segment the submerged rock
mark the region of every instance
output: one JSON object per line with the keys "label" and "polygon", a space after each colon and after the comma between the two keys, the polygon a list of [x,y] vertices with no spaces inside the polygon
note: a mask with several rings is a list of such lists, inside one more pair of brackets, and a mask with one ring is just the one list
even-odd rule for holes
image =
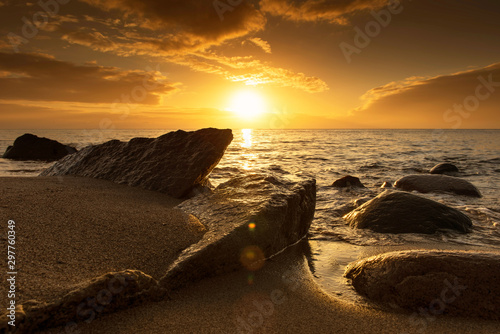
{"label": "submerged rock", "polygon": [[390,252],[358,261],[349,265],[346,270],[345,276],[351,279],[354,287],[360,294],[373,300],[385,304],[424,313],[433,316],[445,314],[469,317],[478,317],[496,320],[500,320],[500,286],[497,281],[500,276],[500,253],[489,253],[466,251],[442,251],[414,250],[412,251]]}
{"label": "submerged rock", "polygon": [[451,175],[451,176],[455,175],[460,172],[459,171],[458,167],[452,164],[448,163],[440,163],[433,167],[429,172],[431,174],[444,174]]}
{"label": "submerged rock", "polygon": [[27,160],[56,161],[70,154],[77,152],[77,150],[70,146],[62,144],[54,140],[37,136],[32,134],[25,134],[15,139],[13,146],[9,146],[1,158],[16,160]]}
{"label": "submerged rock", "polygon": [[243,268],[254,271],[263,266],[266,259],[275,254],[304,237],[307,233],[314,215],[316,198],[316,183],[314,179],[300,176],[269,173],[250,174],[235,178],[218,186],[211,195],[205,196],[201,195],[186,201],[179,205],[181,209],[197,217],[203,225],[207,226],[208,231],[200,242],[192,245],[182,252],[178,259],[169,269],[159,283],[163,288],[170,290],[205,277]]}
{"label": "submerged rock", "polygon": [[48,176],[71,175],[110,180],[114,182],[161,192],[177,198],[185,197],[194,187],[199,185],[204,186],[211,171],[219,162],[233,138],[232,130],[221,130],[209,128],[191,132],[179,131],[171,132],[157,138],[135,138],[127,142],[113,140],[100,145],[86,147],[76,154],[66,157],[50,168],[42,172],[41,176]]}
{"label": "submerged rock", "polygon": [[457,210],[446,206],[437,202],[412,194],[401,192],[394,192],[386,191],[344,216],[344,218],[352,228],[367,229],[382,233],[418,233],[431,234],[441,230],[453,230],[464,233],[469,232],[472,225],[472,222],[469,217]]}
{"label": "submerged rock", "polygon": [[331,185],[334,187],[341,188],[356,187],[363,188],[365,187],[361,182],[359,178],[348,175],[337,180]]}
{"label": "submerged rock", "polygon": [[467,181],[456,177],[441,175],[427,175],[409,175],[397,180],[394,186],[399,189],[406,191],[417,191],[423,193],[437,192],[438,193],[442,192],[475,197],[482,197],[481,193],[474,185]]}

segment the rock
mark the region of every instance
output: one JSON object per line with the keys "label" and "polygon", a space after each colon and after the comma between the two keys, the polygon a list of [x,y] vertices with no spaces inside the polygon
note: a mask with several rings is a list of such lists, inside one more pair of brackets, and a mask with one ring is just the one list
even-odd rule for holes
{"label": "rock", "polygon": [[445,174],[453,176],[459,173],[459,169],[455,165],[448,163],[440,163],[433,167],[429,172],[431,174]]}
{"label": "rock", "polygon": [[179,131],[171,132],[157,138],[135,138],[127,142],[113,140],[100,145],[86,147],[76,154],[66,157],[50,168],[42,172],[41,176],[48,176],[71,175],[110,180],[114,182],[161,192],[180,199],[185,196],[198,185],[204,186],[211,171],[217,165],[233,138],[232,130],[221,130],[209,128],[191,132]]}
{"label": "rock", "polygon": [[70,154],[77,152],[77,150],[70,146],[64,145],[54,140],[37,136],[32,134],[25,134],[15,139],[13,146],[9,146],[3,155],[2,158],[22,161],[27,160],[56,161]]}
{"label": "rock", "polygon": [[[129,307],[149,299],[157,292],[157,281],[150,276],[136,270],[127,270],[121,272],[109,273],[96,278],[89,282],[83,284],[60,299],[47,303],[35,301],[28,301],[18,307],[22,317],[16,317],[16,330],[20,333],[31,333],[38,330],[67,324],[76,326],[76,322],[89,321],[99,314],[104,314]],[[91,300],[95,304],[87,304]],[[5,313],[0,318],[4,319]],[[71,329],[66,326],[65,330]]]}
{"label": "rock", "polygon": [[381,187],[382,188],[393,188],[393,184],[391,182],[387,182],[387,181],[383,183]]}
{"label": "rock", "polygon": [[423,175],[409,175],[397,180],[394,186],[399,189],[406,191],[417,191],[423,193],[435,192],[438,193],[451,193],[474,197],[483,197],[476,187],[468,181],[455,177],[443,175]]}
{"label": "rock", "polygon": [[457,210],[446,206],[437,202],[412,194],[401,192],[394,192],[386,191],[344,216],[344,218],[352,228],[365,229],[370,229],[376,232],[385,233],[418,233],[431,234],[441,230],[453,230],[464,233],[470,231],[472,223],[469,217]]}
{"label": "rock", "polygon": [[444,314],[469,317],[478,317],[496,320],[500,320],[500,286],[497,281],[500,276],[500,253],[493,253],[466,251],[413,250],[386,253],[358,261],[349,265],[346,270],[345,276],[351,279],[354,287],[360,294],[381,303],[435,316],[440,314]]}
{"label": "rock", "polygon": [[160,285],[168,291],[205,277],[245,268],[254,272],[263,266],[266,259],[306,236],[314,215],[316,198],[316,183],[314,179],[296,175],[284,175],[269,171],[265,173],[251,174],[240,176],[218,186],[211,195],[205,196],[201,195],[181,203],[179,208],[197,217],[203,225],[207,226],[208,231],[200,241],[184,250],[177,260],[160,280]]}
{"label": "rock", "polygon": [[334,187],[340,188],[355,187],[363,188],[365,187],[361,182],[359,178],[348,175],[348,176],[343,177],[340,179],[335,181],[332,185]]}

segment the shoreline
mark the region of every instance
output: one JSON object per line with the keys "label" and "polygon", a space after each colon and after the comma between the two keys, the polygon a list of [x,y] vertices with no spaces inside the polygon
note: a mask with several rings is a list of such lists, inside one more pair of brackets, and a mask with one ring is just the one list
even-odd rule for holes
{"label": "shoreline", "polygon": [[[369,331],[373,333],[419,333],[425,324],[425,332],[454,333],[490,333],[499,326],[497,322],[478,319],[441,316],[429,322],[422,317],[415,319],[409,312],[384,310],[368,303],[353,303],[333,294],[319,284],[315,271],[311,272],[311,254],[323,252],[314,247],[315,240],[306,240],[288,248],[277,255],[267,260],[263,268],[255,272],[242,270],[204,279],[173,292],[168,300],[157,302],[148,302],[97,318],[89,323],[79,323],[75,328],[84,333],[132,333],[139,323],[146,326],[146,332],[185,332],[186,328],[195,332],[233,333],[239,329],[241,333],[280,333],[284,328],[310,333],[330,331],[342,333]],[[0,178],[1,191],[9,196],[12,206],[0,208],[3,216],[15,215],[22,220],[28,217],[42,226],[48,226],[64,215],[58,208],[69,208],[60,230],[69,229],[74,232],[75,225],[80,224],[86,215],[96,217],[105,217],[107,212],[114,217],[120,212],[133,223],[138,216],[128,216],[139,213],[144,225],[144,212],[149,212],[150,223],[156,226],[159,218],[170,222],[176,218],[171,215],[172,207],[182,202],[159,193],[115,184],[108,181],[69,177],[34,178]],[[90,270],[87,275],[73,276],[73,282],[64,271],[54,271],[44,257],[36,262],[36,257],[24,262],[45,272],[43,277],[35,270],[32,277],[23,277],[24,290],[35,289],[40,296],[51,296],[39,286],[51,281],[59,296],[64,290],[55,281],[70,283],[71,288],[112,269],[103,267],[98,270]],[[412,248],[410,244],[399,246],[360,247],[360,258],[389,250]],[[59,264],[71,269],[85,267],[89,259],[82,253],[78,253],[73,263]],[[138,240],[124,234],[122,225],[121,233],[113,236],[126,238],[129,253],[138,252]],[[339,248],[335,251],[340,259],[352,245],[328,240],[327,244]],[[90,211],[87,205],[74,206],[74,201],[78,199],[102,210]],[[44,334],[66,332],[64,327],[45,330]],[[45,240],[48,247],[61,246],[57,239]],[[145,273],[151,275],[158,263],[149,265],[151,269],[143,268]],[[162,260],[165,266],[175,259],[173,255]],[[184,229],[168,235],[174,238],[185,233]],[[33,234],[25,242],[26,248],[35,241]],[[19,235],[26,237],[27,229],[19,229]],[[128,267],[133,261],[117,269],[138,269]],[[151,245],[151,238],[144,238],[144,242]],[[79,236],[87,241],[88,234]],[[105,257],[103,263],[109,264],[109,259]],[[202,234],[189,241],[195,242]],[[161,270],[153,278],[161,276]]]}

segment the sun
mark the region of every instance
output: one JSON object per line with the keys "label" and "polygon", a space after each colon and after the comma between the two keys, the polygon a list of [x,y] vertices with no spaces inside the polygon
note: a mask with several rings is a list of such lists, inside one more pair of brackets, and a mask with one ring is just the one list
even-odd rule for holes
{"label": "sun", "polygon": [[264,98],[257,92],[249,90],[237,92],[231,99],[229,105],[228,110],[233,112],[241,118],[248,120],[253,119],[262,114],[266,111],[266,104]]}

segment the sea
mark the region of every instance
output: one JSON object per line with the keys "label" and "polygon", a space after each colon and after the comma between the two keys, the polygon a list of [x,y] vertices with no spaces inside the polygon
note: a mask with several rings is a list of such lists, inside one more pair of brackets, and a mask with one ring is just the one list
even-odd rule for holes
{"label": "sea", "polygon": [[[347,263],[360,258],[360,254],[368,249],[388,249],[429,247],[435,245],[445,248],[491,250],[500,251],[500,130],[277,130],[233,129],[234,139],[220,162],[210,175],[210,181],[215,186],[226,181],[232,177],[265,169],[281,169],[291,173],[298,173],[315,177],[317,181],[317,201],[315,217],[311,226],[308,239],[311,246],[310,267],[318,281],[326,290],[354,301],[358,298],[342,278],[343,269]],[[386,234],[363,230],[354,230],[347,225],[342,216],[353,207],[354,201],[361,198],[372,198],[386,189],[380,187],[385,182],[393,182],[406,175],[427,173],[434,165],[444,162],[455,164],[460,170],[460,177],[474,184],[483,194],[482,199],[446,194],[419,194],[457,209],[468,215],[474,222],[473,232],[468,234],[443,232],[432,235],[412,234]],[[0,153],[4,151],[21,134],[30,133],[60,141],[80,149],[88,145],[97,144],[113,139],[127,141],[135,137],[156,137],[172,130],[0,130]],[[52,164],[33,161],[21,162],[0,159],[0,176],[34,177]],[[345,175],[357,176],[366,187],[361,189],[338,189],[331,187],[333,182]]]}

